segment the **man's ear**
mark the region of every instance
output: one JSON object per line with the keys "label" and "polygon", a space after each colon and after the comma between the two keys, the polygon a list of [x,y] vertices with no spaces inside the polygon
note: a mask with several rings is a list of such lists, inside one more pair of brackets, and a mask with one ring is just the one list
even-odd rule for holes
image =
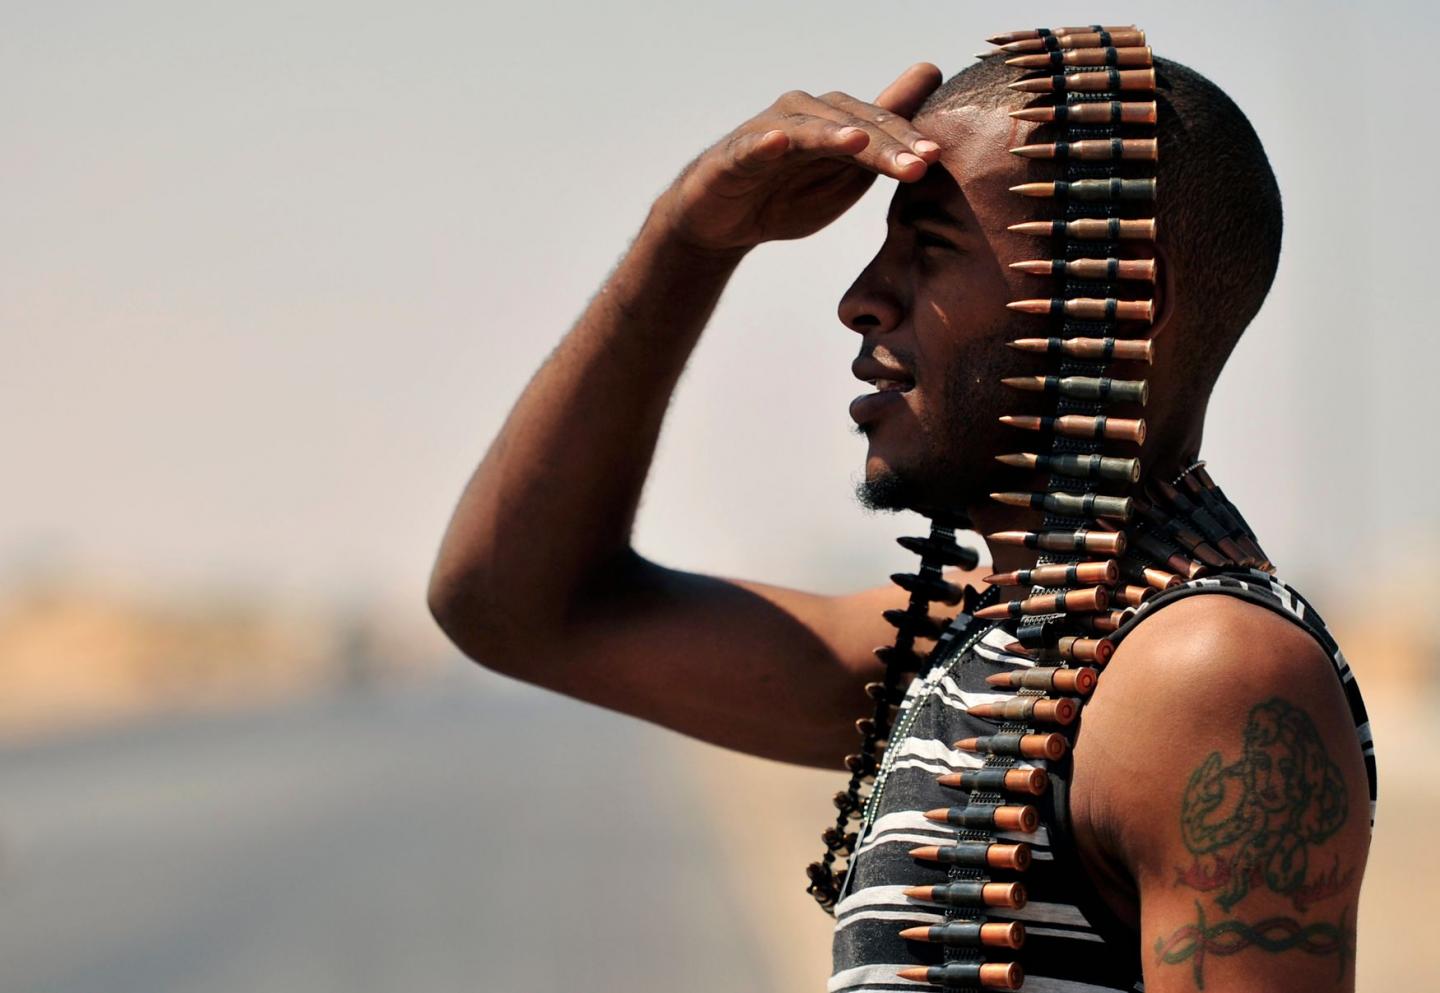
{"label": "man's ear", "polygon": [[1168,325],[1173,314],[1175,297],[1172,270],[1168,262],[1168,254],[1162,242],[1157,241],[1154,245],[1156,264],[1155,282],[1152,288],[1152,298],[1154,305],[1154,316],[1146,336],[1153,339],[1159,337]]}

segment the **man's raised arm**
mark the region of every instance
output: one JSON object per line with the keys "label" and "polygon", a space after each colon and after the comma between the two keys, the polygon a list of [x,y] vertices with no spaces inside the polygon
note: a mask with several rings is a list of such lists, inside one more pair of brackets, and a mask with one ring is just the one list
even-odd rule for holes
{"label": "man's raised arm", "polygon": [[906,120],[942,78],[937,67],[922,62],[903,73],[872,105],[835,91],[819,97],[792,90],[693,160],[653,207],[628,251],[580,318],[531,379],[461,495],[432,574],[429,603],[442,628],[466,654],[495,670],[721,744],[785,760],[830,765],[855,739],[848,725],[860,702],[859,685],[882,671],[869,650],[891,639],[879,611],[904,603],[897,590],[881,589],[841,598],[668,569],[638,556],[629,543],[636,510],[671,393],[729,277],[750,249],[764,241],[805,237],[829,224],[858,200],[878,174],[917,180],[939,153]]}

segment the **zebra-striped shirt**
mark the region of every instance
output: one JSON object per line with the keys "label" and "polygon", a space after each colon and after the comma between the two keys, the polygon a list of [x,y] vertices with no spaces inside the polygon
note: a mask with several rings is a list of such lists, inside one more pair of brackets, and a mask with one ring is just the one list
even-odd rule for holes
{"label": "zebra-striped shirt", "polygon": [[[949,743],[963,737],[993,733],[996,725],[964,713],[969,706],[1013,697],[986,684],[985,676],[1035,663],[1004,649],[1015,638],[1010,622],[982,622],[961,613],[937,645],[929,668],[912,682],[900,707],[836,912],[830,993],[877,993],[920,989],[922,985],[896,977],[901,967],[941,962],[943,947],[899,938],[901,928],[944,922],[944,908],[904,896],[905,888],[948,882],[946,866],[915,861],[907,852],[915,846],[954,843],[955,829],[925,820],[923,811],[953,805],[954,793],[936,783],[936,775],[980,766],[985,757],[952,749]],[[1034,834],[997,833],[997,840],[1029,841],[1034,859],[1023,877],[1030,899],[1021,909],[987,908],[989,920],[1025,922],[1027,943],[1017,956],[1025,971],[1024,990],[1033,993],[1132,993],[1143,990],[1138,934],[1115,918],[1082,873],[1068,830],[1068,790],[1071,777],[1068,759],[1017,761],[1018,767],[1039,766],[1050,772],[1051,788],[1037,800],[1043,823]],[[1368,717],[1351,670],[1319,615],[1291,586],[1263,571],[1238,569],[1184,583],[1151,597],[1110,639],[1119,642],[1155,609],[1186,596],[1210,593],[1232,594],[1275,611],[1304,627],[1324,648],[1347,699],[1367,768],[1372,826],[1376,799],[1376,770]]]}

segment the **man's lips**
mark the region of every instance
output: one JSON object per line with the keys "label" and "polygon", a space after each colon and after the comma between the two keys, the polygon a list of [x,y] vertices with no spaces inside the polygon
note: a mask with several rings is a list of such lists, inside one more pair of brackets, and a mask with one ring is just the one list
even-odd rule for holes
{"label": "man's lips", "polygon": [[852,372],[857,378],[869,383],[876,388],[874,392],[863,394],[854,398],[849,406],[849,414],[857,425],[866,423],[897,404],[904,404],[903,396],[915,387],[914,379],[908,371],[895,367],[886,366],[872,359],[858,359],[852,365]]}

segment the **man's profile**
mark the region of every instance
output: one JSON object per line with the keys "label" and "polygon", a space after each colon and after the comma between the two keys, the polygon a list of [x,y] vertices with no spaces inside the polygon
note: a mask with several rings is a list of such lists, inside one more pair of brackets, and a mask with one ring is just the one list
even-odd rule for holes
{"label": "man's profile", "polygon": [[[1370,836],[1376,782],[1362,702],[1339,649],[1315,611],[1283,580],[1199,459],[1207,400],[1224,363],[1265,299],[1279,262],[1281,196],[1259,139],[1238,106],[1200,73],[1152,55],[1136,29],[1093,27],[1007,34],[1003,49],[946,80],[929,62],[910,67],[873,101],[792,89],[693,160],[656,202],[625,257],[524,391],[462,495],[431,578],[430,607],[446,632],[469,656],[498,671],[750,754],[850,772],[809,888],[836,920],[831,993],[948,987],[1089,990],[1353,990],[1356,905]],[[896,180],[884,242],[839,302],[839,321],[859,337],[853,375],[872,386],[849,410],[868,447],[857,500],[871,509],[920,511],[933,531],[903,540],[922,565],[888,585],[839,597],[662,567],[635,552],[629,534],[670,393],[731,274],[758,244],[813,235],[849,209],[880,174]],[[992,565],[983,572],[953,537],[961,527],[984,535]]]}

